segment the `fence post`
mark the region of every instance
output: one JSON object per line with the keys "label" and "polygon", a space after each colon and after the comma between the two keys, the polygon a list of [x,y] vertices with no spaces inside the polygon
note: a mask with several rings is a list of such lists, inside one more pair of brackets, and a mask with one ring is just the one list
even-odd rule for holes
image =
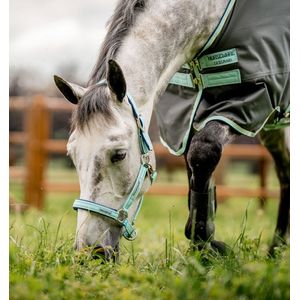
{"label": "fence post", "polygon": [[49,135],[49,112],[45,103],[43,96],[39,95],[35,96],[26,114],[26,126],[27,136],[25,162],[26,167],[25,184],[25,203],[31,207],[35,207],[39,209],[43,208],[44,196],[44,172],[47,161],[47,154],[44,147],[45,142]]}

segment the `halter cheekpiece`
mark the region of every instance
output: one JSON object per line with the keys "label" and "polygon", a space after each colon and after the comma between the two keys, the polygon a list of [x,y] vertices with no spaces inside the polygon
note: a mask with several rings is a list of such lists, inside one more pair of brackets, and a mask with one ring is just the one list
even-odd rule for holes
{"label": "halter cheekpiece", "polygon": [[[73,205],[73,209],[77,210],[80,209],[95,213],[112,219],[114,220],[124,228],[123,236],[128,240],[134,240],[138,236],[134,227],[135,221],[140,210],[143,200],[143,194],[140,198],[135,212],[131,221],[128,219],[128,211],[129,209],[137,198],[140,192],[147,175],[149,175],[152,184],[158,175],[150,163],[150,152],[154,150],[149,136],[147,132],[145,132],[143,119],[139,112],[134,100],[127,92],[126,96],[131,107],[134,118],[135,118],[138,130],[139,143],[141,154],[141,159],[139,171],[137,177],[129,195],[122,206],[118,209],[111,208],[101,204],[95,203],[94,201],[82,199],[76,199]],[[107,84],[106,80],[102,80],[96,84],[101,85]]]}

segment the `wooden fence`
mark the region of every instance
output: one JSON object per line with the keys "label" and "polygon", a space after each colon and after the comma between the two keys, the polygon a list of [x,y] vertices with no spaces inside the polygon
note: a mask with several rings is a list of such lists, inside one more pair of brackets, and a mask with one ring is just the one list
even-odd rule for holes
{"label": "wooden fence", "polygon": [[[52,112],[70,112],[74,109],[71,104],[58,98],[46,98],[40,95],[29,99],[22,97],[15,97],[10,99],[10,111],[22,111],[25,118],[25,131],[21,132],[10,132],[9,139],[10,144],[21,144],[25,146],[25,168],[21,169],[13,166],[10,167],[10,178],[20,178],[24,183],[25,198],[24,200],[26,205],[35,207],[40,209],[43,208],[43,202],[45,193],[50,191],[67,192],[79,192],[79,184],[63,182],[57,183],[48,182],[45,177],[45,171],[47,167],[48,155],[53,153],[60,154],[66,154],[66,140],[62,140],[50,139],[51,119]],[[231,196],[248,197],[256,197],[260,198],[263,204],[266,198],[270,196],[277,196],[278,192],[268,190],[266,185],[267,169],[267,165],[271,158],[265,148],[259,145],[251,144],[244,145],[232,144],[225,147],[221,163],[231,158],[260,161],[260,179],[259,188],[251,189],[246,187],[240,188],[235,188],[217,184],[217,189],[218,199],[224,199]],[[171,195],[187,195],[188,189],[186,185],[163,184],[157,183],[152,186],[148,193],[150,194]],[[180,167],[184,167],[184,161],[182,157],[177,157],[170,155],[168,151],[159,143],[155,143],[154,147],[157,158],[163,158],[170,166],[175,165]]]}

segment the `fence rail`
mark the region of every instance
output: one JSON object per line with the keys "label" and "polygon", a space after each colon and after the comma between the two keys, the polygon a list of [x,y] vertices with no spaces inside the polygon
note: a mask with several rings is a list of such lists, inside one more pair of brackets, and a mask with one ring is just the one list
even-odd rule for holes
{"label": "fence rail", "polygon": [[[25,204],[42,209],[45,192],[53,191],[66,192],[79,192],[79,185],[67,182],[59,183],[48,182],[45,177],[45,172],[47,165],[48,155],[53,153],[58,154],[66,153],[66,140],[62,140],[50,139],[51,113],[56,112],[70,112],[74,109],[71,104],[59,98],[46,98],[40,95],[32,98],[20,97],[12,97],[10,100],[10,111],[23,111],[25,114],[25,131],[21,132],[10,132],[9,139],[10,144],[20,144],[25,146],[25,166],[23,169],[14,166],[10,167],[10,177],[24,183],[25,197]],[[256,160],[260,162],[260,187],[252,189],[248,188],[235,188],[222,185],[217,185],[217,190],[218,198],[222,199],[233,196],[248,197],[256,197],[261,198],[263,202],[267,197],[279,195],[277,191],[268,190],[266,184],[267,171],[266,167],[271,158],[269,154],[265,148],[259,145],[240,145],[232,144],[225,147],[223,153],[223,159],[235,158],[249,160]],[[182,196],[187,194],[189,188],[185,185],[163,184],[157,183],[151,187],[148,194],[173,195],[178,195]],[[155,143],[154,148],[157,157],[166,159],[169,163],[184,167],[185,163],[183,157],[173,157],[161,144]]]}

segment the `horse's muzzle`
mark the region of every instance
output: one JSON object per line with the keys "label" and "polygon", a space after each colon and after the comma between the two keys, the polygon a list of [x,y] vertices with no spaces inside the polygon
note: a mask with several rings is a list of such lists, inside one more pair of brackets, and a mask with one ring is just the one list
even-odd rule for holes
{"label": "horse's muzzle", "polygon": [[99,245],[95,247],[94,248],[92,251],[92,258],[95,259],[102,259],[103,262],[114,261],[112,262],[117,262],[119,257],[119,243],[117,246],[113,248],[110,246],[105,246]]}

